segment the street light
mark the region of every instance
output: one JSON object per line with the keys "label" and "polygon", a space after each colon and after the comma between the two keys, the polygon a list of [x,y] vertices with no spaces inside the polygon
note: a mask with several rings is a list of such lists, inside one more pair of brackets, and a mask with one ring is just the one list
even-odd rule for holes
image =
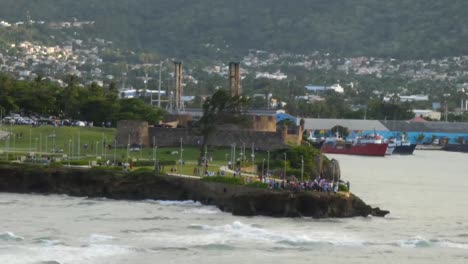
{"label": "street light", "polygon": [[254,162],[255,156],[254,143],[252,143],[252,155],[251,153],[252,161],[252,172],[254,172],[255,168]]}
{"label": "street light", "polygon": [[283,187],[285,182],[286,176],[286,169],[287,155],[285,151],[284,156],[284,168],[283,183]]}
{"label": "street light", "polygon": [[126,161],[128,164],[129,154],[130,144],[127,144],[127,150]]}
{"label": "street light", "polygon": [[68,167],[70,167],[70,155],[71,151],[70,153],[71,149],[71,139],[69,139],[68,150]]}
{"label": "street light", "polygon": [[95,149],[96,153],[96,160],[98,156],[98,147],[99,141],[96,141],[96,151]]}
{"label": "street light", "polygon": [[263,173],[261,173],[262,179],[264,177],[265,173],[264,174],[264,169],[265,157],[262,162],[262,168],[261,172]]}
{"label": "street light", "polygon": [[267,151],[267,175],[268,175],[270,170],[269,169],[269,165],[270,155],[270,151]]}
{"label": "street light", "polygon": [[301,182],[303,182],[303,178],[304,168],[304,164],[303,155],[301,155]]}
{"label": "street light", "polygon": [[31,126],[29,129],[29,151],[31,151],[32,137],[31,130]]}
{"label": "street light", "polygon": [[180,166],[179,170],[179,174],[182,175],[181,171],[182,167],[183,157],[183,140],[184,139],[180,138],[180,157],[179,164]]}
{"label": "street light", "polygon": [[113,161],[115,167],[116,164],[116,150],[117,142],[115,138],[114,143],[114,163]]}

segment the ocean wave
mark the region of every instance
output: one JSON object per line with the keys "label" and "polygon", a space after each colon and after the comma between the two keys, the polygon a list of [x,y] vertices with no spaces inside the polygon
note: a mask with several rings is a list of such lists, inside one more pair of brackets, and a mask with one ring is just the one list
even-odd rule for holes
{"label": "ocean wave", "polygon": [[162,200],[158,200],[154,201],[158,204],[163,205],[170,205],[187,206],[201,206],[203,205],[199,202],[194,201],[192,200],[180,201]]}
{"label": "ocean wave", "polygon": [[45,248],[41,246],[33,246],[31,245],[19,247],[15,247],[15,249],[10,252],[3,252],[0,255],[0,263],[19,264],[28,263],[43,264],[72,263],[85,263],[89,264],[106,263],[113,263],[105,260],[109,258],[121,255],[135,254],[135,250],[127,246],[94,244],[96,245],[73,247],[71,246],[57,245]]}
{"label": "ocean wave", "polygon": [[33,239],[34,242],[38,244],[40,244],[46,246],[64,245],[66,244],[61,241],[60,240],[49,237],[39,237],[41,238],[37,238]]}
{"label": "ocean wave", "polygon": [[184,211],[184,214],[196,214],[207,215],[218,214],[222,212],[221,210],[215,207],[202,207],[204,208],[200,208],[187,210]]}
{"label": "ocean wave", "polygon": [[388,242],[366,242],[365,245],[368,246],[388,246],[404,248],[432,248],[436,247],[443,248],[464,249],[468,250],[468,244],[464,243],[449,241],[451,240],[433,239],[427,239],[420,236],[416,236],[416,237],[408,239],[396,241]]}
{"label": "ocean wave", "polygon": [[106,235],[96,234],[91,234],[86,240],[87,242],[92,243],[99,243],[111,241],[116,239],[115,237]]}
{"label": "ocean wave", "polygon": [[24,238],[16,235],[12,232],[6,231],[8,232],[0,233],[0,241],[20,241],[24,240]]}
{"label": "ocean wave", "polygon": [[167,231],[167,229],[160,228],[156,227],[156,228],[143,229],[139,230],[129,229],[123,230],[120,232],[130,234],[147,233],[151,233],[158,232]]}
{"label": "ocean wave", "polygon": [[391,243],[392,245],[395,244],[399,245],[399,247],[421,248],[430,247],[431,247],[433,243],[429,240],[423,238],[419,236],[417,237],[405,240],[400,241],[396,243]]}
{"label": "ocean wave", "polygon": [[[303,234],[292,232],[273,231],[235,221],[233,224],[231,224],[220,226],[198,225],[194,224],[189,226],[188,228],[198,230],[202,230],[214,233],[218,233],[222,234],[222,239],[226,241],[233,240],[242,240],[261,241],[268,242],[280,245],[297,246],[319,244],[330,244],[342,246],[363,245],[362,241],[355,239],[344,234],[340,234],[332,232],[316,232],[312,234]],[[216,243],[216,240],[211,242]]]}

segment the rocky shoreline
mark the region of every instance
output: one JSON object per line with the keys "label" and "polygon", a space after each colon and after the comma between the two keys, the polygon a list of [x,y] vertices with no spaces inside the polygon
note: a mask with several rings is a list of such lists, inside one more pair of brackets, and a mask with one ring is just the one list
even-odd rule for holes
{"label": "rocky shoreline", "polygon": [[252,216],[259,215],[277,217],[303,217],[326,218],[335,217],[340,218],[372,215],[377,216],[384,216],[390,212],[370,207],[359,198],[351,193],[296,192],[282,191],[275,191],[206,181],[198,179],[169,176],[156,176],[150,172],[133,172],[124,174],[118,171],[89,169],[50,168],[17,164],[1,164],[0,169],[0,192],[54,194],[64,194],[83,197],[103,197],[114,199],[141,200],[145,199],[166,200],[194,200],[206,205],[214,205],[226,212],[241,216]]}

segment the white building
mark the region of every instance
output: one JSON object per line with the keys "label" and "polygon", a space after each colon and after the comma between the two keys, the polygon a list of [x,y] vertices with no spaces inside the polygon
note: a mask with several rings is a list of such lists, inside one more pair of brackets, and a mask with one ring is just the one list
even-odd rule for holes
{"label": "white building", "polygon": [[441,116],[442,116],[441,112],[434,111],[432,110],[418,109],[414,109],[413,112],[415,116],[416,117],[431,118],[429,119],[436,120],[441,120]]}
{"label": "white building", "polygon": [[327,91],[332,90],[338,93],[344,93],[344,88],[339,84],[334,84],[330,86],[321,86],[311,85],[305,86],[306,90],[310,92],[315,92],[315,93],[319,92],[323,92]]}

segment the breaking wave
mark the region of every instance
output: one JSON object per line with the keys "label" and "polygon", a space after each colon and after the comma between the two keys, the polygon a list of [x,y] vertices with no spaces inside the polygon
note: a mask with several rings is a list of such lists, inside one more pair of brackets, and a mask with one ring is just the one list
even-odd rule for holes
{"label": "breaking wave", "polygon": [[361,245],[364,243],[359,240],[343,234],[339,234],[331,232],[316,232],[313,234],[300,234],[296,232],[287,232],[273,231],[235,221],[234,223],[221,226],[197,225],[191,225],[187,228],[198,230],[203,230],[212,233],[217,233],[222,234],[222,239],[219,241],[212,241],[214,244],[222,242],[242,240],[260,241],[292,246],[312,244],[321,244],[321,243],[345,246]]}
{"label": "breaking wave", "polygon": [[0,233],[0,241],[20,241],[24,240],[24,238],[20,236],[15,235],[13,232],[7,232],[9,231],[2,233]]}
{"label": "breaking wave", "polygon": [[179,201],[161,200],[157,200],[156,203],[162,205],[171,205],[188,206],[201,206],[203,205],[199,202],[193,201],[194,200]]}

